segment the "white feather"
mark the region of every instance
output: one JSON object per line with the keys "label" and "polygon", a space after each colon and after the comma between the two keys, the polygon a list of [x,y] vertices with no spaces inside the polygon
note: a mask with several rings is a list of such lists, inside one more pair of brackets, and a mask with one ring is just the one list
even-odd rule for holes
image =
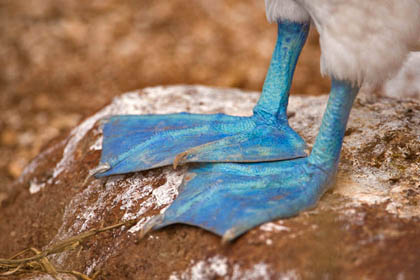
{"label": "white feather", "polygon": [[293,21],[298,22],[304,22],[309,20],[309,14],[297,3],[293,0],[265,0],[266,11],[266,15],[269,22],[275,22],[280,19]]}
{"label": "white feather", "polygon": [[412,52],[407,59],[404,64],[395,77],[385,83],[384,90],[385,94],[389,96],[396,97],[401,96],[415,99],[420,101],[420,52]]}
{"label": "white feather", "polygon": [[[417,49],[420,38],[420,0],[294,0],[303,9],[308,12],[320,35],[320,43],[322,52],[321,65],[321,73],[343,80],[347,80],[359,85],[366,84],[375,85],[381,83],[396,72],[404,62],[410,51]],[[291,1],[279,0],[268,1],[272,8],[276,8],[284,11],[289,10],[283,5],[289,5]],[[282,12],[274,12],[270,10],[270,15],[280,15],[275,20],[282,19]]]}

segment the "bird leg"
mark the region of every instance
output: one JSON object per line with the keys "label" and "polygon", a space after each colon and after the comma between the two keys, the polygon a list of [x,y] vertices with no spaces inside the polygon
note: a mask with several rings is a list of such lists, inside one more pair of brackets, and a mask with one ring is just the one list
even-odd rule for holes
{"label": "bird leg", "polygon": [[301,23],[286,21],[279,21],[278,26],[278,38],[264,85],[261,96],[250,117],[238,117],[221,114],[205,115],[184,113],[164,115],[133,115],[113,116],[104,123],[104,133],[103,147],[100,166],[109,166],[108,170],[101,170],[94,176],[98,177],[144,170],[174,164],[175,166],[188,162],[253,162],[270,161],[305,157],[305,141],[289,126],[286,113],[291,83],[296,64],[302,48],[306,40],[309,28],[309,22]]}
{"label": "bird leg", "polygon": [[181,223],[197,226],[222,236],[224,241],[232,240],[256,226],[275,219],[292,217],[304,210],[314,207],[324,192],[333,184],[337,168],[344,135],[351,108],[359,89],[348,82],[333,80],[327,108],[324,114],[321,126],[311,153],[309,157],[290,160],[254,163],[212,163],[202,164],[189,170],[185,180],[180,188],[179,195],[165,213],[161,223],[154,225],[153,229],[158,229],[174,223]]}

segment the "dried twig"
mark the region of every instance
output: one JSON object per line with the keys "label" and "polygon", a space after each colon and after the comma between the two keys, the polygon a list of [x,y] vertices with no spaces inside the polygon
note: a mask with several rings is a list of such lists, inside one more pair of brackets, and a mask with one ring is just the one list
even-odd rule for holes
{"label": "dried twig", "polygon": [[[35,248],[29,248],[22,251],[7,259],[0,258],[0,277],[5,276],[14,276],[22,274],[35,273],[45,273],[50,275],[56,279],[61,279],[58,274],[69,274],[83,280],[93,280],[97,275],[96,273],[92,278],[82,273],[75,271],[67,271],[57,270],[50,262],[47,257],[51,255],[76,249],[85,240],[93,236],[103,232],[108,231],[125,226],[129,228],[136,224],[139,220],[129,220],[131,221],[122,222],[110,226],[97,229],[93,229],[80,234],[61,241],[47,249],[40,251]],[[24,258],[18,258],[21,256],[28,253],[32,253],[36,255]]]}

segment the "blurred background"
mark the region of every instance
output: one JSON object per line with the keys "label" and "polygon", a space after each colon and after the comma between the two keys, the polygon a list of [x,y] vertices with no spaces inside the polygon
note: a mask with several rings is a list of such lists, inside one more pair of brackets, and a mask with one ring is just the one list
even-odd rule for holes
{"label": "blurred background", "polygon": [[[236,87],[247,90],[260,90],[264,79],[276,38],[276,25],[267,23],[265,16],[264,0],[172,0],[168,1],[148,0],[0,0],[0,205],[10,187],[13,180],[18,177],[27,163],[52,139],[67,132],[83,119],[108,103],[115,96],[127,91],[148,86],[178,84],[201,84],[224,87]],[[312,30],[298,65],[291,94],[320,94],[328,91],[329,81],[320,77],[319,62],[320,53],[317,33]]]}

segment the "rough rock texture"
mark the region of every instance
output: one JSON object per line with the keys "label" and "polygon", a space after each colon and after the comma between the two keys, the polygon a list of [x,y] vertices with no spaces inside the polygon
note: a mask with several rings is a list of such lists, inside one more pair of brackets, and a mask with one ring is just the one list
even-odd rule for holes
{"label": "rough rock texture", "polygon": [[[176,196],[185,168],[175,171],[169,167],[138,173],[101,179],[86,179],[89,171],[98,164],[101,147],[101,129],[98,120],[109,114],[125,114],[164,113],[184,111],[209,113],[222,112],[237,115],[248,115],[260,94],[229,89],[215,89],[198,86],[179,86],[150,88],[125,94],[115,99],[112,103],[73,129],[69,136],[53,140],[44,151],[29,164],[0,209],[0,257],[7,257],[20,250],[29,247],[44,248],[58,241],[92,228],[138,217],[140,223],[129,229],[120,229],[99,235],[83,243],[79,250],[56,255],[49,259],[58,267],[77,270],[90,275],[100,270],[99,279],[336,279],[416,279],[420,272],[420,103],[360,95],[355,104],[347,131],[336,186],[323,197],[317,208],[292,219],[273,221],[252,230],[232,244],[222,245],[217,236],[193,227],[178,225],[149,234],[143,239],[139,239],[139,231],[147,220],[166,208]],[[291,97],[289,112],[291,125],[311,144],[317,132],[327,96],[313,97]],[[47,275],[27,277],[27,279],[50,279]]]}

